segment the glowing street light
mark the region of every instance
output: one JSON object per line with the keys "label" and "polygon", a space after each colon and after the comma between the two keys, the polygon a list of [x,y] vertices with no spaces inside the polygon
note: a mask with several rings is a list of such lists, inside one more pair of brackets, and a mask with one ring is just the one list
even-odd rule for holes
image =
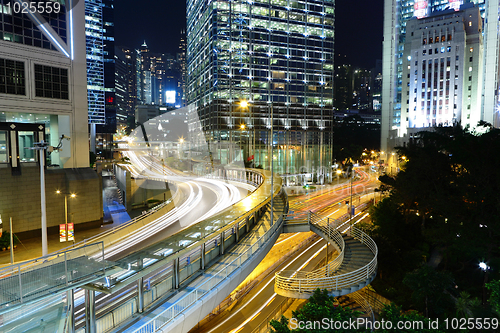
{"label": "glowing street light", "polygon": [[[64,194],[65,204],[65,223],[66,237],[66,241],[67,241],[69,236],[68,231],[68,200],[67,202],[68,196],[72,198],[76,198],[76,194],[74,193],[66,193]],[[56,194],[60,194],[63,193],[59,190],[56,190]],[[74,239],[73,237],[73,241],[74,243]]]}
{"label": "glowing street light", "polygon": [[486,271],[490,269],[490,267],[484,262],[480,262],[479,265],[480,269],[486,272]]}

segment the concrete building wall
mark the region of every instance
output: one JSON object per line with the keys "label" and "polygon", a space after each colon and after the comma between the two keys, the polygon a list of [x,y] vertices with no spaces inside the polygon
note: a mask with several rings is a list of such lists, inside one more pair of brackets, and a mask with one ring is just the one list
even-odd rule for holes
{"label": "concrete building wall", "polygon": [[[45,176],[47,223],[49,233],[57,233],[59,224],[65,223],[64,194],[56,194],[56,189],[64,193],[76,193],[76,198],[68,198],[68,222],[74,222],[76,231],[88,228],[100,226],[103,217],[101,182],[100,177],[92,170],[88,168],[62,169],[46,170]],[[0,213],[4,221],[8,221],[9,217],[13,217],[13,232],[27,238],[40,235],[41,215],[40,188],[40,170],[37,165],[31,166],[23,166],[22,176],[17,177],[11,176],[11,168],[0,168],[0,178],[2,182],[0,189]],[[4,223],[4,230],[8,229]]]}

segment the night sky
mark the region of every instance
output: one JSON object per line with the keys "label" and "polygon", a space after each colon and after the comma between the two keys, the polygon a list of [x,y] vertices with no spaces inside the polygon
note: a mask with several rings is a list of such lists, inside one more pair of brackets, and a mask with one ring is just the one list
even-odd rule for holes
{"label": "night sky", "polygon": [[[185,28],[186,21],[185,16],[185,0],[118,0],[114,2],[115,12],[115,25],[116,45],[139,48],[145,39],[151,51],[161,53],[177,53],[180,31]],[[383,16],[383,0],[336,0],[336,24],[335,31],[336,35],[335,52],[346,56],[346,62],[350,64],[368,69],[374,68],[376,59],[381,59]]]}

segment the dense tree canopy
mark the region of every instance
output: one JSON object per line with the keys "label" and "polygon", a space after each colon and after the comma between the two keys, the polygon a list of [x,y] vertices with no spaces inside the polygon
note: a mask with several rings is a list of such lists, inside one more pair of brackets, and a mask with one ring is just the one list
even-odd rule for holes
{"label": "dense tree canopy", "polygon": [[[375,281],[378,291],[405,307],[416,309],[431,316],[455,315],[458,306],[478,304],[473,299],[486,300],[485,283],[494,278],[499,279],[500,261],[500,173],[500,130],[484,124],[482,134],[458,127],[448,128],[437,128],[431,132],[421,132],[419,138],[405,147],[399,148],[401,171],[395,177],[385,176],[379,177],[383,184],[380,189],[390,194],[373,211],[373,227],[371,231],[379,246],[379,279]],[[478,265],[484,261],[489,268],[485,271],[481,270]]]}

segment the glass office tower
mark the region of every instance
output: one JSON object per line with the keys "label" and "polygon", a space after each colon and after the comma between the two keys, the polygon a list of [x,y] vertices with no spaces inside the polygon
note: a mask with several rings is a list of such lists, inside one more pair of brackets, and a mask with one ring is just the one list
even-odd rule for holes
{"label": "glass office tower", "polygon": [[499,102],[499,47],[498,32],[500,27],[498,17],[500,2],[495,0],[385,0],[384,7],[383,75],[382,104],[382,130],[381,147],[383,151],[390,150],[396,146],[403,145],[408,139],[409,118],[402,110],[402,103],[406,103],[407,95],[402,96],[404,89],[403,85],[404,79],[403,74],[407,60],[403,55],[406,38],[406,30],[407,22],[411,19],[421,19],[438,15],[444,11],[458,11],[463,4],[472,4],[478,8],[483,21],[483,41],[482,66],[476,70],[481,71],[481,82],[476,82],[481,92],[480,111],[479,109],[480,119],[491,123],[497,127],[500,125],[498,118]]}
{"label": "glass office tower", "polygon": [[[332,139],[334,4],[334,0],[261,0],[229,1],[187,0],[187,64],[188,80],[187,93],[188,105],[196,110],[207,140],[219,144],[217,159],[222,163],[228,163],[239,154],[249,163],[269,169],[270,165],[270,143],[274,148],[274,166],[276,172],[292,174],[302,172],[316,173],[328,178],[331,169]],[[273,116],[273,134],[271,139],[271,112]],[[230,144],[236,144],[241,150],[232,149]]]}

